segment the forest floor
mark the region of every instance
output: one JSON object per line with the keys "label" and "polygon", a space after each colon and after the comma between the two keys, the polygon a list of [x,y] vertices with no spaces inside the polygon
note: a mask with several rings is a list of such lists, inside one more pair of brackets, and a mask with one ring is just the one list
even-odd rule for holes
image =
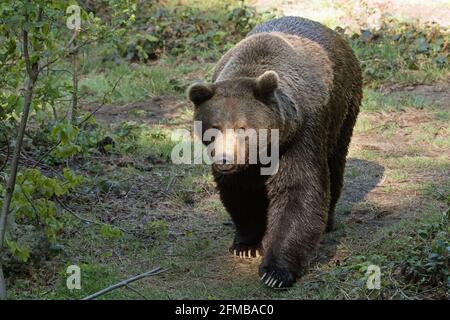
{"label": "forest floor", "polygon": [[[256,271],[261,259],[241,259],[232,257],[228,251],[233,235],[233,226],[220,201],[207,166],[181,166],[168,163],[164,158],[157,155],[129,157],[120,155],[100,156],[85,168],[97,181],[104,182],[105,187],[87,194],[74,195],[70,205],[84,217],[101,221],[134,231],[130,234],[124,233],[117,237],[100,235],[92,227],[74,219],[66,232],[71,240],[66,243],[67,256],[59,256],[39,270],[40,276],[34,275],[36,283],[30,287],[24,283],[17,288],[32,290],[27,294],[35,298],[71,298],[82,297],[117,281],[159,266],[168,269],[164,274],[142,280],[132,285],[146,298],[178,299],[195,298],[205,299],[262,298],[442,298],[445,294],[445,285],[439,290],[428,291],[414,284],[404,283],[397,279],[401,272],[402,264],[420,245],[415,238],[422,227],[440,220],[448,205],[445,198],[450,189],[449,125],[450,107],[449,103],[450,83],[386,87],[374,97],[366,96],[350,147],[345,177],[345,187],[337,209],[338,229],[326,235],[308,272],[291,290],[285,292],[271,291],[260,284]],[[96,120],[113,130],[125,120],[148,126],[157,126],[168,130],[190,126],[191,108],[184,98],[177,96],[166,96],[129,104],[105,106],[97,113]],[[49,271],[68,258],[82,267],[82,290],[74,293],[67,290],[60,279],[63,275]],[[365,271],[370,264],[380,265],[382,272],[382,290],[365,290]],[[113,292],[103,298],[141,298],[135,292],[126,289]],[[145,117],[135,111],[146,111]],[[54,291],[55,282],[60,284]]]}
{"label": "forest floor", "polygon": [[[110,218],[128,225],[143,225],[149,220],[156,221],[163,218],[167,223],[169,234],[168,242],[151,250],[159,264],[172,269],[164,275],[143,281],[138,287],[148,296],[155,298],[295,298],[308,297],[312,298],[355,297],[354,289],[364,289],[345,279],[325,285],[321,284],[325,274],[331,275],[333,266],[343,264],[350,255],[362,255],[360,263],[369,265],[374,258],[366,254],[372,245],[381,245],[379,255],[400,240],[395,237],[388,238],[386,230],[394,233],[403,231],[403,222],[417,222],[424,215],[429,217],[430,213],[441,214],[448,208],[443,195],[448,194],[450,186],[450,148],[448,119],[450,108],[450,83],[436,85],[395,86],[384,88],[377,98],[387,99],[385,110],[373,111],[367,105],[363,105],[351,144],[346,170],[344,190],[337,209],[338,227],[336,231],[326,235],[309,274],[302,278],[293,290],[286,293],[273,292],[260,285],[257,274],[260,259],[235,259],[227,252],[233,236],[233,228],[212,184],[208,167],[192,168],[191,174],[185,175],[185,170],[166,163],[148,172],[138,171],[132,174],[125,174],[117,165],[117,158],[111,165],[111,172],[127,180],[126,199],[108,197],[113,213]],[[97,117],[99,121],[111,124],[126,119],[133,119],[133,110],[144,108],[151,115],[147,118],[134,120],[147,124],[156,123],[162,119],[182,119],[183,108],[189,108],[184,100],[167,97],[150,100],[146,102],[104,109]],[[384,293],[386,298],[404,298],[405,294],[400,287],[393,291]],[[130,264],[137,265],[136,273],[143,268],[141,264],[128,260]],[[170,128],[180,128],[180,123],[164,125]],[[154,193],[140,192],[148,190],[149,183]],[[383,293],[365,292],[369,296]],[[383,273],[383,278],[393,276]],[[149,265],[149,257],[143,256]],[[362,268],[361,278],[366,270]]]}
{"label": "forest floor", "polygon": [[[408,76],[365,86],[363,102],[351,143],[345,174],[345,186],[337,208],[337,229],[326,234],[307,273],[289,291],[274,291],[266,288],[260,283],[257,271],[261,258],[241,259],[231,256],[228,251],[233,237],[233,225],[221,202],[207,165],[175,165],[170,162],[170,154],[173,144],[169,134],[179,128],[192,128],[192,108],[181,92],[160,93],[144,98],[135,98],[138,90],[125,81],[118,86],[119,93],[129,91],[130,98],[118,99],[115,103],[103,106],[95,115],[96,120],[105,130],[124,140],[120,145],[121,150],[113,150],[105,154],[99,152],[75,164],[74,169],[89,177],[92,183],[66,198],[65,227],[58,254],[29,268],[26,280],[23,276],[11,277],[11,298],[58,299],[81,298],[119,281],[160,266],[167,270],[163,273],[134,282],[130,288],[119,289],[104,295],[101,299],[273,299],[278,298],[301,299],[435,299],[449,297],[449,282],[432,270],[443,239],[448,241],[448,214],[450,187],[450,78],[448,71],[424,78],[419,71],[410,71]],[[183,84],[207,77],[214,64],[210,59],[196,61],[160,62],[156,66],[172,77],[183,77]],[[82,289],[71,291],[67,289],[65,268],[71,264],[80,265],[82,274]],[[366,287],[367,269],[371,264],[381,267],[381,290],[371,290]],[[81,88],[101,93],[102,71],[81,79]],[[100,222],[120,228],[112,231],[97,227]],[[93,111],[99,104],[91,103],[84,106],[84,111]],[[127,65],[126,72],[140,67]]]}

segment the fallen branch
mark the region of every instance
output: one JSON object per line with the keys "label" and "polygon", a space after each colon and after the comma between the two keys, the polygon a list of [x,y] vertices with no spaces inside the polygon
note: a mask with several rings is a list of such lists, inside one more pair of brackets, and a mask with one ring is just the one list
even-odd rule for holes
{"label": "fallen branch", "polygon": [[128,287],[129,284],[136,281],[146,277],[156,275],[161,273],[167,271],[167,269],[163,269],[160,267],[154,269],[141,274],[122,281],[118,283],[101,290],[97,292],[82,299],[83,300],[92,300],[98,297],[116,289],[123,287]]}
{"label": "fallen branch", "polygon": [[79,220],[87,224],[105,225],[104,223],[88,219],[84,218],[80,216],[71,209],[64,204],[59,198],[55,197],[56,202],[65,210]]}
{"label": "fallen branch", "polygon": [[121,231],[125,233],[131,233],[132,235],[132,232],[128,230],[121,227],[98,221],[96,221],[88,219],[82,217],[76,213],[70,208],[62,202],[59,198],[55,197],[55,199],[62,208],[81,221],[87,224],[93,224],[101,226],[106,226],[119,229]]}
{"label": "fallen branch", "polygon": [[148,300],[148,298],[138,290],[133,287],[132,287],[128,285],[125,286],[125,287],[130,290],[132,291],[141,297],[145,300]]}

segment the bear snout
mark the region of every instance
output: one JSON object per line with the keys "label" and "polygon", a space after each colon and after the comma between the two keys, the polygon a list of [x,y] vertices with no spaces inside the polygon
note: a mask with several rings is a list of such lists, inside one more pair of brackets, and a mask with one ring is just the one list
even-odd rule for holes
{"label": "bear snout", "polygon": [[229,156],[225,155],[223,156],[219,156],[214,159],[215,160],[213,164],[214,168],[218,171],[225,172],[231,171],[235,166],[233,162],[233,159]]}

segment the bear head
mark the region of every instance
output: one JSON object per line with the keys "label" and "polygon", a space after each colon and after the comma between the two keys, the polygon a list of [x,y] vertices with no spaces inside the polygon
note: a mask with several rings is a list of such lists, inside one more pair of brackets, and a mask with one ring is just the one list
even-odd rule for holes
{"label": "bear head", "polygon": [[282,118],[280,114],[279,101],[276,94],[279,90],[279,77],[275,71],[267,71],[256,78],[245,77],[228,80],[218,81],[212,84],[197,83],[190,86],[187,92],[188,97],[193,103],[195,107],[194,114],[194,120],[201,124],[201,135],[203,143],[211,150],[211,156],[214,170],[226,174],[241,171],[251,165],[260,163],[260,156],[263,151],[267,153],[272,149],[270,145],[274,143],[274,130],[278,132],[282,127]]}

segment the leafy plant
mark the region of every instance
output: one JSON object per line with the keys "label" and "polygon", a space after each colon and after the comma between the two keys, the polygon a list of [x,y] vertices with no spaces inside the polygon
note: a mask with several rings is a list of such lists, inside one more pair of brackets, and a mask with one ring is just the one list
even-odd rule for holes
{"label": "leafy plant", "polygon": [[139,29],[138,33],[126,31],[121,41],[116,41],[114,45],[121,56],[130,61],[142,61],[155,60],[161,57],[163,53],[174,55],[189,54],[198,50],[209,49],[227,49],[229,43],[235,43],[247,34],[253,27],[264,19],[275,16],[266,12],[262,13],[257,12],[255,8],[248,5],[243,1],[237,5],[231,4],[225,4],[210,8],[202,8],[198,6],[176,6],[172,8],[155,6],[149,9],[148,14],[143,17],[137,16],[134,30]]}
{"label": "leafy plant", "polygon": [[407,258],[401,265],[401,272],[408,282],[416,284],[419,288],[441,286],[446,286],[450,291],[450,242],[449,235],[450,229],[449,221],[450,221],[448,213],[445,213],[440,222],[423,224],[417,231],[417,237],[411,238],[412,242],[410,250],[411,254]]}
{"label": "leafy plant", "polygon": [[112,239],[120,238],[121,234],[121,230],[116,227],[115,227],[108,225],[102,225],[100,229],[100,234],[104,237],[111,240]]}
{"label": "leafy plant", "polygon": [[441,29],[437,24],[429,24],[420,27],[410,23],[400,23],[394,20],[386,22],[380,30],[362,30],[361,34],[355,33],[346,36],[348,39],[361,62],[366,83],[375,83],[381,80],[385,81],[396,77],[399,71],[410,70],[431,70],[435,69],[448,70],[450,67],[449,57],[450,49],[450,35],[447,30]]}
{"label": "leafy plant", "polygon": [[13,198],[11,209],[17,220],[31,223],[36,220],[43,227],[46,237],[51,243],[56,241],[57,234],[62,228],[61,218],[58,217],[56,205],[54,201],[54,197],[62,197],[78,186],[83,182],[83,178],[68,169],[64,169],[64,180],[46,177],[38,169],[28,169],[23,172],[20,172],[17,177],[16,187]]}

